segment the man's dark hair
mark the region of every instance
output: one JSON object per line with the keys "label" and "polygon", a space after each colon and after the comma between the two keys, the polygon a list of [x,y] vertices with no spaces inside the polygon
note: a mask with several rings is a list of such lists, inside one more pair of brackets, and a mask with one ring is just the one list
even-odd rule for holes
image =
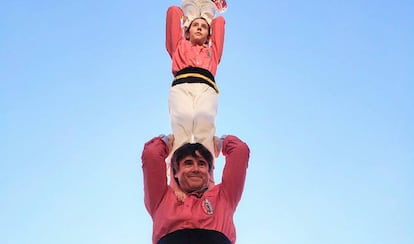
{"label": "man's dark hair", "polygon": [[198,152],[203,158],[207,161],[209,169],[209,173],[212,170],[213,156],[209,150],[203,145],[200,143],[185,143],[174,152],[171,159],[171,165],[173,169],[173,174],[175,175],[179,168],[179,162],[184,158],[188,156],[199,157],[196,153]]}

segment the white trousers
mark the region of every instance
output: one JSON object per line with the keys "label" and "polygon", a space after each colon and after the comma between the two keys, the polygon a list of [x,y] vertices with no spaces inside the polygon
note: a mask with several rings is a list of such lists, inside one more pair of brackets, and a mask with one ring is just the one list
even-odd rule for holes
{"label": "white trousers", "polygon": [[174,135],[174,143],[172,152],[185,143],[193,143],[197,142],[203,144],[212,154],[214,159],[214,144],[213,140],[216,131],[215,124],[215,119],[217,114],[218,102],[218,95],[215,90],[206,84],[198,83],[183,83],[171,87],[168,102],[172,131]]}
{"label": "white trousers", "polygon": [[209,25],[210,24],[211,24],[216,12],[216,7],[213,1],[209,0],[182,0],[182,9],[184,14],[187,18],[187,19],[184,23],[184,27],[188,27],[192,20],[198,17],[202,17],[206,19]]}

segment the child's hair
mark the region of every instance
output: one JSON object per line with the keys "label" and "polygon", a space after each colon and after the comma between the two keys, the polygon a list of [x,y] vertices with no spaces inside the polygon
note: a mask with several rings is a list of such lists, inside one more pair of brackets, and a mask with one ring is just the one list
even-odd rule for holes
{"label": "child's hair", "polygon": [[[202,20],[206,21],[206,22],[208,26],[208,38],[210,37],[211,33],[211,27],[209,23],[208,25],[208,21],[203,17],[198,17],[194,19],[190,22],[190,23],[188,27],[188,28],[185,29],[185,39],[188,40],[189,40],[189,37],[187,37],[187,34],[189,34],[189,30],[194,21],[194,20],[198,19],[202,19]],[[210,41],[208,40],[207,40],[206,44]]]}

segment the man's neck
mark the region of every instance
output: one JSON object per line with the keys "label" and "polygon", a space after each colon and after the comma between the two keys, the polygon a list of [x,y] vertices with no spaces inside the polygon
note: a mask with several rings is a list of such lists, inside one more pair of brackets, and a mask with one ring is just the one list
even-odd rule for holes
{"label": "man's neck", "polygon": [[202,188],[201,189],[189,192],[188,193],[189,195],[193,195],[197,197],[197,198],[201,198],[206,191],[208,190],[208,186],[206,186]]}

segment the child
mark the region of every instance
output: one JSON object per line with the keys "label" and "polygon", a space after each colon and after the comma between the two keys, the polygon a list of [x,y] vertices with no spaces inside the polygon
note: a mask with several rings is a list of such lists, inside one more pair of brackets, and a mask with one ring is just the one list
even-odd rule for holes
{"label": "child", "polygon": [[166,25],[166,48],[172,60],[172,71],[174,78],[170,91],[168,102],[172,130],[174,137],[174,141],[172,153],[179,147],[185,143],[199,142],[209,149],[213,156],[218,157],[218,150],[215,150],[213,139],[215,135],[215,120],[217,112],[218,102],[218,89],[216,85],[214,77],[223,52],[225,19],[220,16],[211,21],[211,26],[204,17],[197,16],[190,22],[183,36],[182,32],[181,19],[183,16],[183,11],[178,6],[172,6],[167,10]]}

